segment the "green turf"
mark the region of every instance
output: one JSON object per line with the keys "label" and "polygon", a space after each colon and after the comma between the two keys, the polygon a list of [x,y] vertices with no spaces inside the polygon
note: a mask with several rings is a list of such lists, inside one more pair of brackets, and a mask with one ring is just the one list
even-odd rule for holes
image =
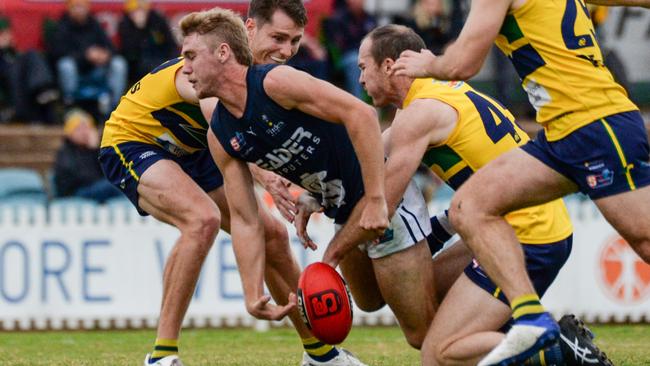
{"label": "green turf", "polygon": [[[69,366],[90,365],[94,366],[107,365],[140,365],[145,353],[149,351],[155,336],[154,331],[98,331],[80,332],[50,332],[0,333],[0,365],[61,365]],[[189,366],[210,365],[240,365],[244,366],[299,365],[302,349],[292,330],[286,329],[273,329],[267,332],[257,332],[245,329],[226,329],[222,330],[184,330],[180,346],[184,363]],[[383,328],[354,328],[344,346],[358,354],[368,365],[419,365],[419,354],[407,345],[398,329],[393,327]],[[597,333],[598,344],[607,352],[618,366],[650,365],[650,325],[620,325],[615,326],[595,326],[591,328]]]}

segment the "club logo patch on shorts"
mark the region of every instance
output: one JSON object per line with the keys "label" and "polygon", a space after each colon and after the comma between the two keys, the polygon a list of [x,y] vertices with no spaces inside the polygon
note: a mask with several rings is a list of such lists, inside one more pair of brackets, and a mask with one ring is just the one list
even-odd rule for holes
{"label": "club logo patch on shorts", "polygon": [[604,187],[608,186],[612,184],[614,179],[614,175],[612,171],[608,169],[603,169],[600,173],[588,175],[586,178],[587,183],[590,188],[595,189]]}

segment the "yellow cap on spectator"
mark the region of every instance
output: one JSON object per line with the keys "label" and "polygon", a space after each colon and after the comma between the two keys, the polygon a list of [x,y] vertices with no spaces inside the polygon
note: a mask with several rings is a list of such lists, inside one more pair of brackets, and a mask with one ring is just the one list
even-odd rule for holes
{"label": "yellow cap on spectator", "polygon": [[128,12],[135,10],[138,8],[143,8],[147,9],[149,6],[149,1],[147,0],[125,0],[124,5],[125,10]]}
{"label": "yellow cap on spectator", "polygon": [[70,135],[80,124],[85,123],[89,124],[93,128],[95,125],[94,118],[90,114],[85,111],[81,109],[71,109],[65,116],[64,121],[64,125],[63,129],[65,135]]}

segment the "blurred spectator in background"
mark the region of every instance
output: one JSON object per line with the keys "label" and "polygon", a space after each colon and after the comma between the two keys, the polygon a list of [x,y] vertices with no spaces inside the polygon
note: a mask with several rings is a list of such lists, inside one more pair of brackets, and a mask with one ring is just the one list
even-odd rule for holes
{"label": "blurred spectator in background", "polygon": [[295,56],[290,59],[287,63],[292,66],[297,67],[320,79],[327,80],[329,79],[327,54],[325,47],[320,44],[318,40],[305,33],[301,39],[301,40],[299,49]]}
{"label": "blurred spectator in background", "polygon": [[629,94],[630,88],[630,83],[624,63],[618,53],[608,46],[608,43],[600,29],[609,16],[609,8],[606,6],[587,4],[588,11],[590,12],[591,18],[594,25],[595,34],[603,54],[603,61],[612,74],[615,80],[625,88]]}
{"label": "blurred spectator in background", "polygon": [[121,46],[121,54],[126,58],[128,65],[129,84],[134,82],[165,61],[178,56],[179,50],[166,18],[151,8],[149,0],[126,0],[124,3],[125,13],[118,26],[118,33]]}
{"label": "blurred spectator in background", "polygon": [[396,16],[392,22],[410,27],[423,39],[428,49],[435,54],[441,54],[446,44],[452,40],[454,36],[451,32],[451,7],[445,0],[416,0],[409,14],[405,16]]}
{"label": "blurred spectator in background", "polygon": [[56,123],[55,103],[59,95],[53,75],[44,57],[36,51],[28,51],[20,54],[15,48],[13,34],[10,21],[7,17],[0,16],[0,122],[24,121],[52,123]]}
{"label": "blurred spectator in background", "polygon": [[377,22],[375,17],[367,13],[364,8],[364,0],[345,0],[345,6],[337,7],[331,17],[323,21],[323,30],[332,61],[336,69],[343,72],[345,89],[354,95],[363,99],[365,94],[362,87],[359,82],[360,71],[357,64],[358,53],[358,49],[364,36],[377,26]]}
{"label": "blurred spectator in background", "polygon": [[53,44],[49,45],[57,66],[58,78],[63,97],[64,104],[69,107],[81,101],[95,100],[99,102],[99,109],[102,114],[106,114],[116,105],[126,86],[127,76],[127,65],[124,58],[114,53],[114,48],[106,33],[94,16],[90,15],[90,0],[66,0],[66,12],[57,23],[53,39]]}
{"label": "blurred spectator in background", "polygon": [[73,109],[66,114],[64,124],[64,141],[56,156],[54,171],[55,197],[68,197],[72,196],[90,199],[102,204],[111,197],[121,196],[121,192],[110,183],[104,176],[101,170],[98,159],[99,147],[99,133],[96,127],[92,115],[80,109]]}

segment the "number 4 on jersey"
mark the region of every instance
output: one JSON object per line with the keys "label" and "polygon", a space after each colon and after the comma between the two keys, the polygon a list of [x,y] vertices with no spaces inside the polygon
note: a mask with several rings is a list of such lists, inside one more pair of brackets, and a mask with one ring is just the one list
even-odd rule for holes
{"label": "number 4 on jersey", "polygon": [[[479,113],[484,125],[487,134],[495,144],[508,134],[518,143],[520,142],[521,138],[515,129],[513,121],[512,121],[506,116],[489,100],[479,94],[472,91],[469,91],[465,93],[475,106]],[[495,116],[498,120],[498,124],[495,118]]]}

